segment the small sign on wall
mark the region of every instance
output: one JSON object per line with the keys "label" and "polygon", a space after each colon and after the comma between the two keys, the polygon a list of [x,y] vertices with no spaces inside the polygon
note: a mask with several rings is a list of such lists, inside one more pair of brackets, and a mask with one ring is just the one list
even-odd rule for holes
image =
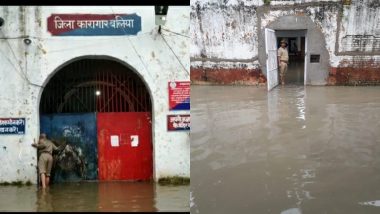
{"label": "small sign on wall", "polygon": [[25,134],[25,118],[0,118],[0,134],[6,135],[7,134]]}
{"label": "small sign on wall", "polygon": [[131,137],[131,147],[138,147],[139,143],[139,139],[138,135],[131,135],[130,139]]}
{"label": "small sign on wall", "polygon": [[169,93],[169,109],[172,110],[190,110],[190,81],[173,81],[168,83]]}
{"label": "small sign on wall", "polygon": [[310,63],[319,63],[320,61],[320,55],[310,55]]}
{"label": "small sign on wall", "polygon": [[119,136],[117,135],[112,135],[110,138],[112,148],[113,147],[119,147]]}
{"label": "small sign on wall", "polygon": [[167,127],[168,131],[175,131],[186,130],[184,131],[190,130],[190,114],[187,114],[183,115],[168,115],[167,118]]}

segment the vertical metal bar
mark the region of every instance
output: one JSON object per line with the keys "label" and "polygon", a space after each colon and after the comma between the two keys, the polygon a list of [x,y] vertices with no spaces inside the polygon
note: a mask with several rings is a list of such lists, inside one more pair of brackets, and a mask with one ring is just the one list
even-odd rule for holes
{"label": "vertical metal bar", "polygon": [[[85,91],[83,86],[82,85],[79,89],[81,92],[81,99],[80,97],[81,101],[82,105],[81,105],[82,107],[81,108],[83,113],[88,111],[88,106],[86,105],[85,98],[86,96]],[[79,85],[80,84],[85,83],[88,77],[88,72],[86,71],[82,71],[81,74],[82,76],[81,77]],[[87,74],[86,75],[82,75],[83,73]]]}
{"label": "vertical metal bar", "polygon": [[[83,85],[81,88],[82,92],[83,90],[83,95],[84,111],[87,112],[91,112],[92,110],[93,109],[89,108],[88,102],[89,98],[89,94],[88,94],[86,89],[87,89],[88,86],[87,85]],[[85,77],[83,82],[81,83],[88,82],[89,79],[94,79],[90,76],[86,75],[86,77]]]}
{"label": "vertical metal bar", "polygon": [[[115,75],[110,76],[113,78],[111,78],[112,84],[112,98],[113,96],[112,102],[113,112],[117,112],[116,107],[116,103],[117,101],[115,95],[116,95],[115,92],[115,79],[112,77]],[[111,73],[114,68],[114,66],[112,66],[110,71],[111,75],[113,73]]]}
{"label": "vertical metal bar", "polygon": [[146,111],[148,110],[147,105],[148,107],[148,101],[149,95],[148,91],[146,87],[145,88],[144,86],[145,90],[144,104]]}
{"label": "vertical metal bar", "polygon": [[113,99],[110,98],[113,97],[114,88],[113,85],[112,75],[111,70],[108,70],[109,77],[110,89],[110,95],[108,99],[109,99],[110,105],[109,103],[110,108],[110,112],[114,112],[114,103]]}
{"label": "vertical metal bar", "polygon": [[[52,103],[52,96],[48,96],[48,100],[50,100],[48,102],[51,107]],[[51,90],[51,87],[50,88]]]}
{"label": "vertical metal bar", "polygon": [[92,80],[95,80],[95,94],[91,95],[94,96],[95,100],[95,107],[96,108],[92,109],[92,111],[96,112],[99,107],[99,99],[100,97],[96,95],[96,93],[99,89],[99,86],[97,81],[98,77],[98,70],[93,71],[94,73]]}
{"label": "vertical metal bar", "polygon": [[114,79],[112,77],[112,69],[109,70],[110,75],[111,87],[112,89],[110,99],[112,96],[111,103],[111,108],[112,110],[110,111],[115,112],[115,107],[114,92],[114,88],[115,90],[114,85]]}
{"label": "vertical metal bar", "polygon": [[[100,107],[99,111],[103,111],[101,110],[103,109],[105,105],[104,104],[105,90],[105,86],[104,84],[101,84],[102,91],[100,92],[102,93],[101,96],[101,109]],[[101,76],[99,81],[101,81],[103,83],[104,76],[104,72],[103,71],[99,71],[101,72]]]}
{"label": "vertical metal bar", "polygon": [[[55,110],[57,113],[57,110],[61,103],[63,103],[63,94],[62,96],[64,88],[63,87],[63,83],[61,82],[56,83],[59,84],[59,88],[56,94],[54,95],[58,96],[59,100],[58,98],[59,102],[55,105]],[[63,71],[59,71],[57,72],[61,72]]]}
{"label": "vertical metal bar", "polygon": [[106,100],[107,102],[108,92],[108,85],[106,84],[107,82],[107,75],[106,71],[103,70],[103,74],[104,74],[103,78],[104,90],[105,90],[104,92],[103,101],[104,105],[103,108],[103,112],[107,112],[106,107],[107,109],[107,104]]}
{"label": "vertical metal bar", "polygon": [[[79,110],[79,100],[73,99],[72,98],[72,102],[75,102],[75,105],[74,112],[78,112]],[[77,89],[76,87],[79,81],[78,82],[79,78],[78,76],[76,77],[75,78],[74,93],[77,97],[78,96],[80,95],[78,94],[76,89]],[[79,68],[83,68],[83,64],[82,62],[84,61],[79,61],[78,65],[79,63]],[[81,69],[77,69],[76,67],[76,71],[80,70]],[[72,95],[71,97],[73,97]]]}
{"label": "vertical metal bar", "polygon": [[103,75],[104,75],[102,71],[99,71],[99,77],[98,81],[101,89],[100,100],[99,99],[100,104],[100,108],[98,110],[100,113],[104,107],[104,95],[105,97],[104,89],[104,85],[102,84],[103,80]]}
{"label": "vertical metal bar", "polygon": [[[106,93],[105,94],[104,100],[105,98],[104,103],[105,103],[104,112],[108,112],[109,108],[108,105],[109,89],[109,85],[107,84],[105,86]],[[105,76],[104,81],[105,83],[108,83],[108,76],[107,71],[103,71],[105,72]]]}
{"label": "vertical metal bar", "polygon": [[102,98],[104,97],[104,93],[103,86],[101,83],[102,74],[101,70],[98,70],[98,74],[97,83],[99,87],[100,95],[98,100],[99,104],[99,108],[95,111],[100,112],[102,108]]}
{"label": "vertical metal bar", "polygon": [[[119,95],[119,111],[122,112],[123,111],[122,108],[122,98],[121,91],[118,91]],[[123,76],[125,75],[120,75],[119,77],[121,82],[122,80],[123,82]],[[118,89],[121,90],[120,83],[118,85]]]}
{"label": "vertical metal bar", "polygon": [[143,88],[141,86],[141,82],[139,85],[139,90],[140,88],[139,92],[140,90],[139,95],[140,93],[139,100],[140,108],[140,112],[143,112],[144,111],[143,100]]}
{"label": "vertical metal bar", "polygon": [[[54,106],[56,102],[55,101],[55,96],[52,96],[52,101],[51,105]],[[55,84],[54,84],[52,88],[53,90],[52,91],[54,92],[56,87]]]}
{"label": "vertical metal bar", "polygon": [[[133,91],[133,79],[131,76],[130,83],[130,88],[129,93],[133,93],[131,94],[135,93]],[[130,101],[131,101],[130,97],[132,96],[129,94],[128,95]],[[131,112],[133,108],[131,108],[130,107],[129,112]],[[129,106],[133,106],[133,103],[130,103]]]}
{"label": "vertical metal bar", "polygon": [[119,86],[118,88],[118,84],[119,84],[117,80],[119,80],[120,82],[120,77],[121,76],[117,75],[116,76],[117,79],[115,81],[115,88],[116,108],[117,112],[120,112],[120,94],[118,90]]}
{"label": "vertical metal bar", "polygon": [[[88,66],[91,62],[87,60],[83,60],[81,64],[81,69],[77,71],[79,75],[80,74],[81,75],[80,82],[79,84],[84,82],[86,79],[86,78],[83,74],[87,75],[86,76],[90,73],[89,70],[91,67],[92,66]],[[93,106],[89,105],[86,107],[91,110],[90,111],[92,110]],[[83,97],[82,99],[81,97],[82,103],[84,103]],[[81,90],[80,88],[79,90]]]}
{"label": "vertical metal bar", "polygon": [[[128,81],[127,88],[128,86],[128,92],[127,97],[128,95],[128,101],[130,96],[129,93],[131,93],[131,79],[129,76]],[[130,106],[128,102],[126,102],[126,104],[128,108],[128,110],[126,111],[130,112],[131,111]]]}
{"label": "vertical metal bar", "polygon": [[[94,108],[91,109],[91,112],[96,112],[96,110],[98,107],[98,95],[97,97],[96,92],[98,89],[98,84],[96,83],[97,75],[97,69],[94,68],[94,65],[91,70],[91,71],[88,76],[90,77],[89,81],[95,81],[95,85],[94,83],[93,86],[95,89],[92,94],[92,95],[94,98],[93,103],[94,101]],[[90,94],[87,95],[90,97]]]}
{"label": "vertical metal bar", "polygon": [[[137,83],[135,80],[133,83],[133,93],[137,98]],[[137,110],[138,106],[136,101],[134,101],[133,104],[134,108],[133,111],[135,112]]]}
{"label": "vertical metal bar", "polygon": [[141,99],[141,95],[140,90],[141,90],[140,86],[139,81],[136,82],[136,86],[137,94],[136,92],[137,101],[136,103],[137,107],[136,112],[142,111],[141,110],[141,103],[140,105]]}
{"label": "vertical metal bar", "polygon": [[102,107],[102,97],[104,96],[103,92],[104,94],[104,91],[101,84],[100,85],[101,77],[102,74],[100,70],[98,70],[98,77],[96,81],[97,81],[97,85],[99,86],[100,95],[98,99],[99,105],[99,109],[98,107],[96,111],[99,112],[100,112],[100,111]]}
{"label": "vertical metal bar", "polygon": [[[109,102],[110,92],[110,87],[107,83],[107,101],[106,103],[107,107],[107,111],[105,112],[110,112]],[[106,80],[105,82],[109,83],[109,73],[107,69],[106,74]]]}
{"label": "vertical metal bar", "polygon": [[[77,87],[77,91],[79,99],[78,101],[78,105],[79,107],[78,112],[83,112],[83,103],[82,105],[83,101],[82,92],[80,87]],[[79,79],[78,77],[78,82],[77,86],[81,83],[82,83],[84,78],[83,77],[83,71],[79,73],[80,75]]]}

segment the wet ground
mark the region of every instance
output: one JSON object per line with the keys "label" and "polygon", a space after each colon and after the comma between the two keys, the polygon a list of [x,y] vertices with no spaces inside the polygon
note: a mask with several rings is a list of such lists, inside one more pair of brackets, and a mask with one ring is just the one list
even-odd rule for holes
{"label": "wet ground", "polygon": [[290,86],[278,87],[268,93],[265,87],[203,86],[192,86],[191,91],[192,124],[191,139],[191,213],[230,213],[323,214],[341,214],[380,213],[380,87],[306,87]]}
{"label": "wet ground", "polygon": [[285,77],[285,81],[286,83],[303,85],[304,83],[304,63],[303,61],[293,60],[288,64],[288,68]]}
{"label": "wet ground", "polygon": [[20,187],[12,186],[4,186],[0,187],[0,211],[128,211],[132,212],[137,211],[151,212],[160,211],[174,211],[189,212],[189,186],[161,186],[157,184],[141,182],[136,183],[128,182],[82,182],[80,183],[63,183],[55,184],[45,190],[37,189],[37,185]]}

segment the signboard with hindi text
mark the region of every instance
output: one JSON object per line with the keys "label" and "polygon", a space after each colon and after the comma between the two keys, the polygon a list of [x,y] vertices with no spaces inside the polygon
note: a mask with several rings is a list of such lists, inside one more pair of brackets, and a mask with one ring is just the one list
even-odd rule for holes
{"label": "signboard with hindi text", "polygon": [[190,114],[187,114],[183,115],[168,115],[167,118],[167,127],[168,131],[179,131],[181,130],[186,131],[190,130]]}
{"label": "signboard with hindi text", "polygon": [[25,118],[0,118],[0,135],[15,134],[25,134]]}
{"label": "signboard with hindi text", "polygon": [[190,110],[190,81],[171,81],[173,82],[169,82],[168,86],[169,90],[169,110]]}
{"label": "signboard with hindi text", "polygon": [[47,19],[48,31],[54,36],[101,36],[124,35],[137,35],[138,32],[141,31],[141,17],[134,13],[135,14],[53,14]]}

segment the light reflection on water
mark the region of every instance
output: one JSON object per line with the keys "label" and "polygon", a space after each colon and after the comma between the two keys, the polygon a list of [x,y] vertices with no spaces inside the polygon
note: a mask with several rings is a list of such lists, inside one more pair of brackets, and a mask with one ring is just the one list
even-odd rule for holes
{"label": "light reflection on water", "polygon": [[124,182],[92,182],[70,183],[61,183],[55,184],[45,190],[39,189],[34,185],[21,187],[7,186],[0,187],[0,211],[97,211],[119,211],[142,212],[169,211],[180,211],[184,212],[189,211],[189,186],[162,186],[148,182]]}
{"label": "light reflection on water", "polygon": [[380,87],[315,87],[293,86],[278,87],[268,93],[264,87],[192,86],[191,174],[191,213],[198,213],[329,213],[380,213],[376,202],[380,197],[380,114]]}

